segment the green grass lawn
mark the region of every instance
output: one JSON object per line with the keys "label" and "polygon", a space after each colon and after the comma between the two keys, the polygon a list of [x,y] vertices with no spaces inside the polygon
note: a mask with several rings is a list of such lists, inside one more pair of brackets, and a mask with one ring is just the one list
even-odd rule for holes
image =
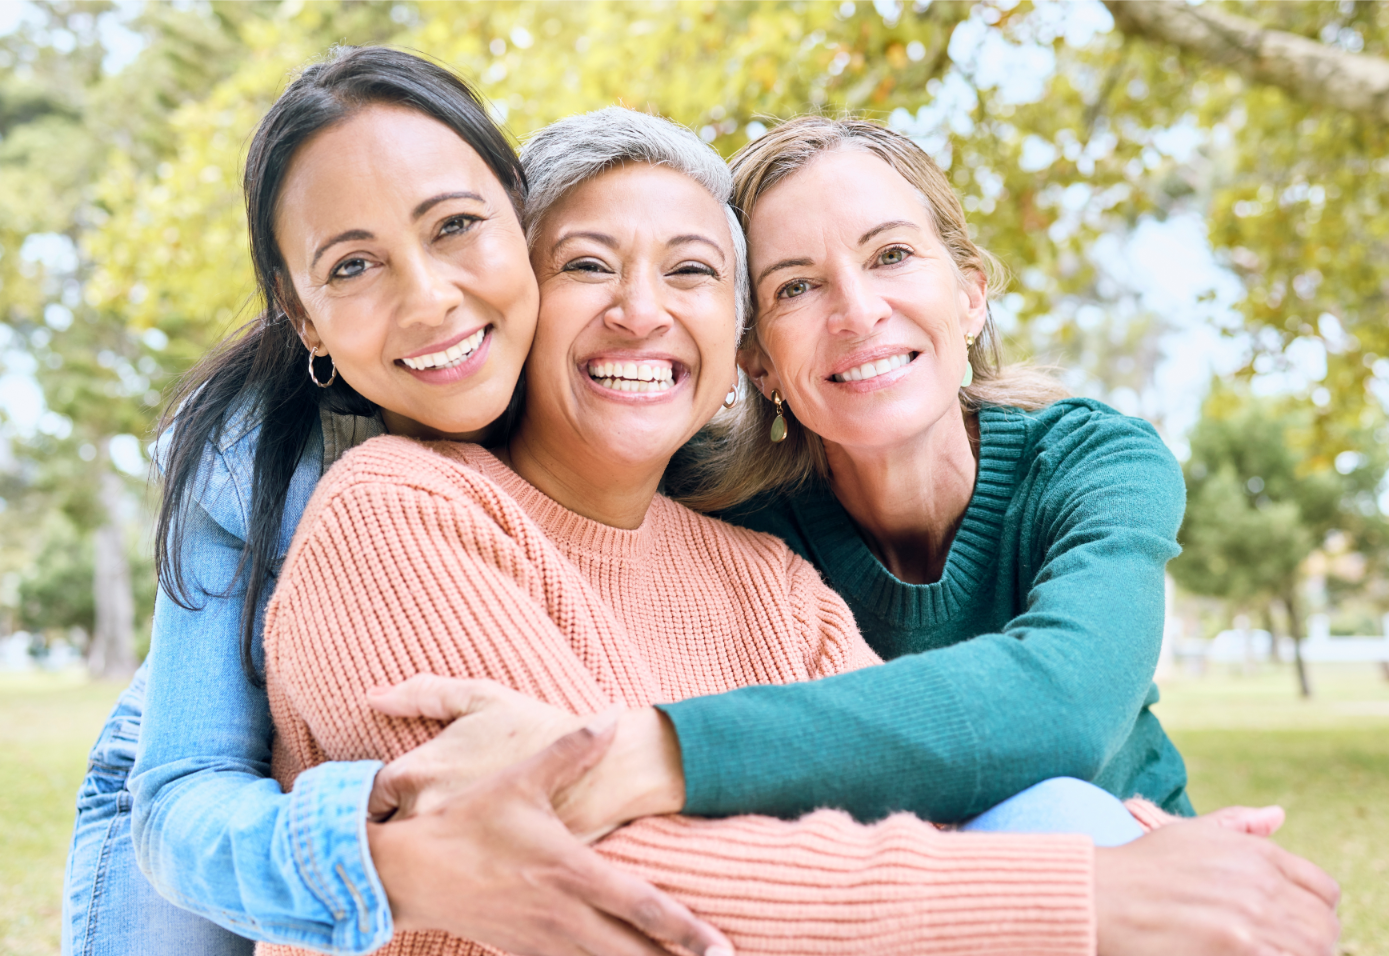
{"label": "green grass lawn", "polygon": [[86,754],[121,687],[87,681],[77,674],[37,674],[33,675],[0,675],[0,818],[0,956],[50,956],[59,952],[61,896],[64,864],[74,815],[76,793],[85,769]]}
{"label": "green grass lawn", "polygon": [[[1158,712],[1189,763],[1192,799],[1202,811],[1231,803],[1284,805],[1290,820],[1277,838],[1282,845],[1317,862],[1342,882],[1343,953],[1349,956],[1389,956],[1389,682],[1372,668],[1320,667],[1313,672],[1317,697],[1308,703],[1296,698],[1290,673],[1278,668],[1241,676],[1213,672],[1201,678],[1182,677],[1165,682]],[[59,950],[61,883],[77,788],[84,770],[86,752],[121,687],[86,682],[76,675],[0,675],[0,866],[0,956],[54,956]]]}
{"label": "green grass lawn", "polygon": [[1236,803],[1255,805],[1278,803],[1288,811],[1288,822],[1275,838],[1281,845],[1318,863],[1342,885],[1342,952],[1348,956],[1389,956],[1389,683],[1377,668],[1324,665],[1313,670],[1314,698],[1304,702],[1293,693],[1294,679],[1288,668],[1271,668],[1254,675],[1211,674],[1165,682],[1157,712],[1186,759],[1190,774],[1190,794],[1199,811]]}

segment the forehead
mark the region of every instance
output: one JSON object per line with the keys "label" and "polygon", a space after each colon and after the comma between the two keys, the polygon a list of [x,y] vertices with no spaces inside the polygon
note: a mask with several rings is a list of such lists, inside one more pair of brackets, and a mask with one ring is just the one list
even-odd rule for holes
{"label": "forehead", "polygon": [[785,245],[785,241],[803,238],[807,231],[841,230],[856,237],[866,229],[889,219],[907,219],[934,233],[930,213],[920,192],[888,163],[870,151],[849,147],[822,153],[763,193],[753,208],[748,230],[754,258],[761,247]]}
{"label": "forehead", "polygon": [[311,137],[293,156],[281,191],[280,205],[305,206],[320,213],[342,213],[341,196],[350,195],[355,206],[366,200],[433,195],[444,189],[500,190],[500,184],[477,152],[450,127],[414,110],[388,105],[370,105]]}
{"label": "forehead", "polygon": [[729,239],[726,225],[719,227],[714,224],[726,223],[723,207],[703,186],[684,173],[666,166],[643,163],[624,163],[604,171],[575,186],[548,210],[538,232],[552,241],[560,237],[557,231],[580,224],[603,225],[610,232],[645,229],[661,234],[676,234],[696,224],[703,230],[715,230],[708,237],[723,242]]}

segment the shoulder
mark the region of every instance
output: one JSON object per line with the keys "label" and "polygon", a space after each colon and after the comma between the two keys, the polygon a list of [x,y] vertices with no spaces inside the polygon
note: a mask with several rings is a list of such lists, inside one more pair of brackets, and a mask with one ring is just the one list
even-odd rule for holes
{"label": "shoulder", "polygon": [[990,409],[984,414],[996,420],[1020,422],[1025,434],[1024,458],[1047,460],[1064,472],[1100,467],[1108,468],[1129,466],[1180,479],[1180,471],[1175,458],[1152,425],[1145,420],[1125,415],[1099,401],[1082,398],[1066,398],[1038,411],[1003,408]]}
{"label": "shoulder", "polygon": [[[196,474],[189,486],[188,501],[202,508],[214,522],[240,540],[247,539],[253,494],[255,457],[261,434],[260,403],[250,396],[245,396],[229,409],[221,427],[202,447]],[[321,427],[315,422],[306,447],[295,469],[287,492],[282,551],[321,472],[323,444]],[[162,474],[178,422],[176,418],[161,436],[156,446],[155,461]]]}
{"label": "shoulder", "polygon": [[1067,398],[1038,411],[992,408],[983,415],[996,421],[1019,422],[1025,434],[1021,465],[1036,491],[1051,500],[1077,502],[1096,507],[1132,508],[1134,514],[1145,512],[1179,521],[1185,505],[1185,485],[1179,464],[1154,427],[1146,421],[1123,414],[1094,399]]}

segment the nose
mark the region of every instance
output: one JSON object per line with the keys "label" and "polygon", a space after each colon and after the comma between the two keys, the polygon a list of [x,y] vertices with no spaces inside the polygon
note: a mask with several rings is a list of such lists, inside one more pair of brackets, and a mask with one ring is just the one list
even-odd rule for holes
{"label": "nose", "polygon": [[860,269],[849,267],[841,270],[833,276],[833,289],[829,300],[833,311],[829,317],[828,326],[831,333],[848,333],[856,335],[864,335],[872,332],[878,323],[890,317],[892,307],[873,290],[869,281]]}
{"label": "nose", "polygon": [[664,300],[664,284],[654,269],[635,269],[627,274],[618,288],[617,296],[604,315],[604,323],[608,328],[625,332],[635,338],[644,339],[668,329],[673,323]]}
{"label": "nose", "polygon": [[398,261],[401,280],[399,302],[397,308],[398,323],[404,328],[414,325],[435,326],[443,324],[449,315],[465,302],[466,295],[445,263],[421,251]]}

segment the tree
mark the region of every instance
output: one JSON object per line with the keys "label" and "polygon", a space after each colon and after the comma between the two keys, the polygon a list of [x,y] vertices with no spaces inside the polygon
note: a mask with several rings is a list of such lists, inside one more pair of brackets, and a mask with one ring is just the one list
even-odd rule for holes
{"label": "tree", "polygon": [[1104,0],[1119,28],[1127,33],[1175,45],[1196,54],[1215,64],[1230,67],[1246,78],[1279,87],[1300,101],[1362,115],[1380,122],[1389,122],[1389,60],[1355,53],[1287,31],[1267,28],[1257,21],[1212,7],[1197,7],[1170,0]]}
{"label": "tree", "polygon": [[1178,536],[1184,552],[1169,566],[1176,581],[1193,593],[1224,598],[1239,606],[1282,604],[1294,646],[1300,692],[1310,697],[1311,688],[1301,652],[1306,610],[1301,595],[1304,561],[1336,530],[1373,555],[1383,546],[1384,519],[1377,509],[1365,510],[1361,493],[1384,479],[1384,460],[1350,462],[1343,470],[1312,465],[1302,446],[1312,436],[1310,406],[1286,399],[1255,399],[1244,390],[1216,386],[1203,408],[1203,417],[1190,435],[1191,454],[1184,466],[1188,497],[1186,516]]}

